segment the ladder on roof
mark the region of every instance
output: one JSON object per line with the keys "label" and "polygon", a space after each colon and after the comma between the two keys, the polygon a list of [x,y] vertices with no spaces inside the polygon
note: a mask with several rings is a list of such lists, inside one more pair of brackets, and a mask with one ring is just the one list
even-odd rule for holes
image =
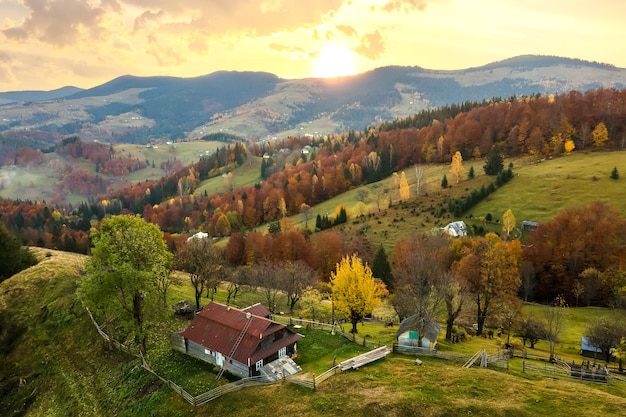
{"label": "ladder on roof", "polygon": [[[234,344],[229,354],[225,359],[226,363],[231,359],[244,337],[252,321],[252,317],[249,316],[238,338]],[[219,380],[225,371],[225,366],[222,366],[215,380]]]}

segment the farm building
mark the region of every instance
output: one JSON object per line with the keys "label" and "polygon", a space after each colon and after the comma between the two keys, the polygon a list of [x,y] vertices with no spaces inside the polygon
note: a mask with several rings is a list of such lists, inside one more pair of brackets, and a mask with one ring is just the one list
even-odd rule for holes
{"label": "farm building", "polygon": [[444,227],[440,228],[440,231],[453,237],[460,237],[467,236],[467,228],[466,224],[462,221],[458,221],[450,223]]}
{"label": "farm building", "polygon": [[[424,347],[430,350],[436,350],[437,338],[441,330],[440,326],[434,319],[427,319],[426,325],[422,325],[422,318],[418,315],[413,315],[403,320],[396,334],[396,337],[399,345],[404,346]],[[422,328],[422,333],[420,336],[419,329]]]}
{"label": "farm building", "polygon": [[528,231],[532,231],[536,230],[539,224],[540,223],[536,222],[524,220],[523,222],[522,220],[522,229]]}
{"label": "farm building", "polygon": [[297,350],[297,342],[302,336],[295,333],[285,326],[269,319],[269,313],[260,303],[241,310],[212,301],[196,315],[186,329],[179,333],[172,334],[171,339],[172,348],[217,366],[237,376],[244,377],[263,375],[269,379],[278,379],[301,370],[290,358]]}
{"label": "farm building", "polygon": [[[594,345],[587,336],[581,336],[581,349],[579,352],[580,355],[585,357],[594,358],[594,359],[599,358],[603,359],[607,358],[607,352],[603,351],[602,348],[595,346]],[[611,360],[615,360],[615,357],[613,355],[613,350],[612,348],[608,357]]]}

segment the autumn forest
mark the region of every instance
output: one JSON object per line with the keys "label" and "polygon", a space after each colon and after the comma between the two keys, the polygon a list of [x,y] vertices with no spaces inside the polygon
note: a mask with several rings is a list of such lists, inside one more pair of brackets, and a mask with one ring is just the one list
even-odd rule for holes
{"label": "autumn forest", "polygon": [[[96,164],[96,174],[85,169],[69,172],[64,182],[67,189],[78,189],[91,196],[88,201],[70,206],[46,202],[0,200],[1,219],[21,243],[82,253],[90,253],[89,233],[107,216],[134,213],[163,230],[169,250],[175,253],[187,250],[187,238],[200,230],[217,239],[229,238],[220,248],[224,263],[231,267],[265,268],[296,263],[309,267],[317,281],[327,282],[340,260],[355,253],[370,265],[392,294],[401,287],[408,290],[392,295],[398,316],[407,316],[408,308],[401,296],[437,287],[483,295],[475,303],[484,310],[482,316],[504,299],[519,298],[547,303],[562,295],[570,304],[612,306],[625,304],[626,269],[626,222],[614,208],[600,202],[563,212],[528,235],[523,241],[489,233],[476,234],[472,239],[427,238],[417,231],[414,237],[397,243],[392,253],[386,254],[379,242],[364,233],[346,233],[339,225],[358,215],[341,209],[324,218],[314,211],[316,205],[352,189],[382,180],[416,165],[453,165],[447,181],[454,182],[467,175],[459,166],[464,161],[490,161],[492,157],[503,159],[524,155],[539,160],[559,157],[575,152],[618,151],[626,146],[626,90],[602,89],[582,93],[577,91],[551,96],[515,97],[447,106],[364,129],[321,137],[291,137],[283,141],[228,144],[190,166],[167,167],[170,173],[164,178],[132,184],[118,192],[106,187],[111,177],[143,169],[151,162],[113,155],[108,145],[84,141],[77,137],[64,138],[53,151],[67,158],[87,159]],[[259,183],[243,187],[229,186],[229,176],[251,156],[262,158]],[[476,200],[514,180],[514,169],[502,167],[486,174],[494,178],[490,190],[476,190]],[[43,151],[23,148],[14,151],[11,162],[20,165],[43,163],[47,157]],[[219,176],[224,177],[225,191],[214,195],[196,191],[203,180]],[[402,192],[403,182],[400,174],[397,204],[419,197]],[[454,324],[456,294],[448,293],[448,316]],[[298,214],[306,220],[307,227],[296,228],[287,217]],[[461,219],[467,212],[449,200],[448,211]],[[487,269],[488,283],[482,280]]]}

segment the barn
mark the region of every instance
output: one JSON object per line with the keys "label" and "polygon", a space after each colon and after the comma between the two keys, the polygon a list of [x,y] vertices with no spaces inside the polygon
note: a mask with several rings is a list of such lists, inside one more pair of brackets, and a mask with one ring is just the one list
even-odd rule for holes
{"label": "barn", "polygon": [[172,348],[220,367],[229,372],[240,377],[264,376],[270,379],[278,379],[301,370],[290,358],[297,352],[297,342],[302,336],[295,333],[285,326],[269,319],[269,313],[262,305],[257,304],[241,310],[212,301],[196,315],[186,329],[171,336]]}

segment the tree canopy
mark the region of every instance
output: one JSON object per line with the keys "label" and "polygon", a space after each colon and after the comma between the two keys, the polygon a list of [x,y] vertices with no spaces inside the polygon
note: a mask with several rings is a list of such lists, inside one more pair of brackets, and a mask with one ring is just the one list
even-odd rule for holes
{"label": "tree canopy", "polygon": [[98,230],[92,233],[91,237],[93,242],[92,255],[86,262],[87,274],[79,285],[79,295],[86,305],[104,316],[106,321],[105,326],[112,338],[113,328],[125,339],[132,336],[141,349],[145,352],[147,342],[146,323],[149,318],[157,314],[162,309],[158,306],[159,294],[159,280],[168,275],[171,268],[172,256],[165,244],[162,233],[156,225],[147,223],[141,218],[128,215],[120,215],[104,220]]}
{"label": "tree canopy", "polygon": [[4,223],[0,221],[0,282],[4,281],[20,271],[29,267],[36,263],[36,257],[26,248],[22,248],[18,240],[11,236]]}
{"label": "tree canopy", "polygon": [[516,298],[521,283],[520,270],[522,255],[520,241],[505,242],[492,232],[483,237],[471,240],[459,250],[460,259],[453,264],[455,272],[473,296],[476,309],[476,322],[478,326],[478,334],[482,333],[486,321],[496,300],[507,300]]}
{"label": "tree canopy", "polygon": [[335,311],[343,314],[349,319],[352,324],[352,332],[357,334],[357,323],[367,315],[372,313],[374,308],[381,302],[381,298],[388,293],[382,281],[375,279],[369,266],[363,263],[358,256],[354,255],[350,257],[344,257],[331,274],[330,286],[332,294],[332,299]]}

